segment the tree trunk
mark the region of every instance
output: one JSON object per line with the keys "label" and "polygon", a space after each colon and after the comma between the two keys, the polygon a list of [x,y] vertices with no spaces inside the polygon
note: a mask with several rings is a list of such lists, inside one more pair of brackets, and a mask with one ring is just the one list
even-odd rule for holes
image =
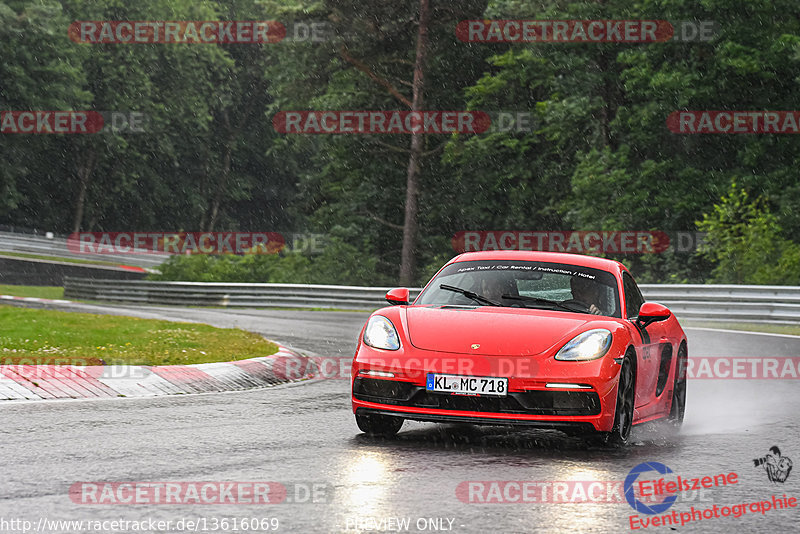
{"label": "tree trunk", "polygon": [[86,159],[83,165],[79,166],[77,170],[77,174],[79,182],[78,195],[76,199],[72,230],[74,234],[80,231],[83,219],[86,199],[90,178],[96,162],[96,152],[94,148],[90,148],[87,152]]}
{"label": "tree trunk", "polygon": [[224,153],[222,167],[215,191],[209,208],[203,216],[201,223],[201,229],[205,226],[204,230],[209,232],[213,231],[217,221],[221,205],[224,199],[232,164],[232,157],[240,134],[246,126],[251,114],[254,112],[256,99],[263,89],[263,83],[258,83],[251,92],[250,97],[241,107],[242,111],[240,119],[237,125],[232,124],[229,110],[225,109],[223,113],[223,123],[228,134],[224,146]]}
{"label": "tree trunk", "polygon": [[[422,133],[415,132],[411,134],[411,143],[407,174],[406,197],[400,272],[400,285],[409,286],[414,283],[418,206],[417,202],[418,192],[418,182],[420,171],[420,164],[424,138]],[[419,21],[413,82],[413,95],[411,111],[418,112],[422,110],[424,89],[424,74],[427,50],[429,11],[429,0],[420,0]]]}
{"label": "tree trunk", "polygon": [[212,232],[217,221],[219,211],[227,184],[228,177],[230,173],[233,147],[235,136],[233,133],[228,139],[225,146],[225,151],[223,159],[223,164],[215,193],[211,203],[209,216],[207,226],[204,231]]}

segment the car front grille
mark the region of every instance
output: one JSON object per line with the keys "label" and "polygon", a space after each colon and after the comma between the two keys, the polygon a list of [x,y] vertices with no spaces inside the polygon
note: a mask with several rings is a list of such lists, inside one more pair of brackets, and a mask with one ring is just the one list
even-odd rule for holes
{"label": "car front grille", "polygon": [[505,397],[450,395],[429,392],[423,387],[404,382],[390,380],[356,377],[353,386],[353,394],[356,399],[371,402],[401,406],[447,410],[538,415],[581,416],[599,414],[601,409],[599,398],[595,391],[541,391],[511,392]]}

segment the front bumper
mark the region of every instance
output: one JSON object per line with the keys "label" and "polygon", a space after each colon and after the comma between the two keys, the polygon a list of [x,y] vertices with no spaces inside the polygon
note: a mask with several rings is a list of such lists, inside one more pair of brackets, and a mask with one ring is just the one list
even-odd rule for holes
{"label": "front bumper", "polygon": [[[382,351],[361,344],[353,363],[351,388],[353,411],[357,413],[378,413],[425,421],[538,426],[548,428],[575,428],[610,432],[613,422],[620,365],[613,360],[613,351],[601,359],[585,362],[565,362],[539,356],[481,356],[418,350]],[[508,378],[508,393],[506,397],[455,395],[426,391],[426,375],[431,372],[469,376],[496,376]],[[366,376],[363,371],[379,371],[389,376]],[[574,384],[583,386],[571,388],[564,384]],[[547,387],[560,383],[560,387]]]}
{"label": "front bumper", "polygon": [[581,433],[587,433],[597,430],[592,423],[577,421],[552,421],[496,418],[487,416],[455,415],[447,413],[423,413],[396,411],[373,408],[358,408],[355,412],[359,415],[382,415],[399,416],[407,419],[425,422],[448,423],[462,423],[484,425],[511,426],[522,426],[551,429]]}

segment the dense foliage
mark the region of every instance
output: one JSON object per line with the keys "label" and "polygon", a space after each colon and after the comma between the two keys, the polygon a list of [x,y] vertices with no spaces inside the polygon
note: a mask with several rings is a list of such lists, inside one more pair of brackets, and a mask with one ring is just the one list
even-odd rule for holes
{"label": "dense foliage", "polygon": [[[275,133],[271,118],[280,110],[408,110],[418,39],[419,1],[293,0],[61,0],[0,0],[0,110],[118,110],[143,112],[148,118],[145,133],[109,132],[93,135],[0,135],[0,222],[60,232],[212,230],[320,232],[330,237],[323,253],[241,257],[177,257],[164,266],[162,279],[387,284],[397,282],[401,254],[410,142],[408,135],[297,135]],[[704,246],[698,252],[617,256],[644,281],[800,284],[800,189],[797,136],[776,134],[680,135],[666,128],[666,117],[675,110],[796,110],[800,74],[800,17],[795,0],[678,0],[606,1],[432,0],[425,67],[424,109],[530,112],[536,120],[528,131],[494,131],[477,135],[425,135],[419,172],[415,284],[423,281],[454,252],[450,237],[462,230],[641,230],[709,232]],[[454,30],[459,20],[480,19],[626,19],[715,21],[716,35],[710,42],[671,41],[649,44],[485,44],[460,42]],[[280,20],[289,31],[288,39],[276,44],[78,44],[67,36],[69,23],[82,20]],[[327,37],[318,41],[295,39],[297,27],[324,21]]]}

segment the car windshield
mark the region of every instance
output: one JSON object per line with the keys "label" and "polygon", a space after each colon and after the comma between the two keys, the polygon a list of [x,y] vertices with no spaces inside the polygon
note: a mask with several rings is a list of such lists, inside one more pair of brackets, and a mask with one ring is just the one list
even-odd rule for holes
{"label": "car windshield", "polygon": [[420,295],[415,304],[431,306],[469,306],[490,305],[547,309],[568,312],[588,313],[621,318],[619,296],[615,277],[609,272],[590,268],[564,264],[524,261],[493,261],[466,261],[453,263],[444,268],[432,281]]}

